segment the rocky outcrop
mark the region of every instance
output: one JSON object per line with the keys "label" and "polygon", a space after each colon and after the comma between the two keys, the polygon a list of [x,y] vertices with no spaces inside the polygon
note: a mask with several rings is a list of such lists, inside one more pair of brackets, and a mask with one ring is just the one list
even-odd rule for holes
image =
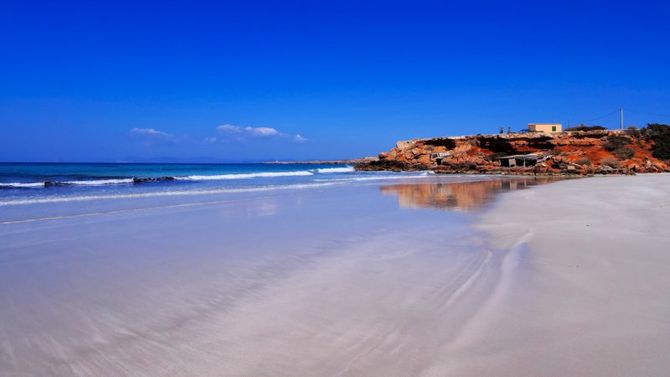
{"label": "rocky outcrop", "polygon": [[580,131],[551,134],[537,133],[517,133],[494,135],[480,135],[444,138],[420,139],[399,142],[390,151],[381,153],[376,160],[369,160],[361,162],[356,165],[357,170],[390,170],[394,171],[415,170],[430,170],[440,173],[505,173],[528,174],[565,174],[578,175],[619,173],[627,174],[670,171],[668,161],[658,159],[652,156],[654,141],[644,137],[637,131],[619,131],[598,130],[594,131]]}
{"label": "rocky outcrop", "polygon": [[133,179],[133,183],[137,184],[148,183],[152,183],[168,181],[173,181],[177,178],[170,176],[164,176],[162,177],[134,177]]}

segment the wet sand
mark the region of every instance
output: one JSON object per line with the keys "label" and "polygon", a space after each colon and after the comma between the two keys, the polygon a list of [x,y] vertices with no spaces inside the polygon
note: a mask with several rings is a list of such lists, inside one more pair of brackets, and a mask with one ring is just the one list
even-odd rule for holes
{"label": "wet sand", "polygon": [[[2,213],[0,265],[0,375],[117,376],[285,376],[366,375],[403,376],[416,373],[437,358],[439,346],[457,331],[459,322],[477,307],[478,297],[463,292],[492,257],[481,237],[471,226],[474,216],[463,212],[482,190],[454,190],[449,206],[437,210],[411,210],[397,203],[432,193],[452,192],[450,184],[463,185],[461,178],[440,178],[439,191],[432,190],[438,182],[417,182],[390,196],[383,187],[398,187],[390,184],[369,184],[236,195],[142,200],[61,203],[23,207],[14,206]],[[488,190],[500,189],[504,183],[485,183]]]}
{"label": "wet sand", "polygon": [[[664,365],[659,356],[668,348],[666,287],[668,258],[657,249],[668,237],[661,231],[662,206],[649,218],[646,200],[625,209],[626,218],[642,217],[657,233],[640,244],[640,233],[617,232],[632,245],[646,245],[652,250],[642,258],[632,257],[629,249],[608,253],[606,239],[587,238],[588,248],[581,244],[571,245],[568,252],[557,246],[585,240],[576,233],[586,218],[600,235],[610,235],[600,216],[608,221],[622,209],[603,204],[597,195],[575,202],[577,217],[565,207],[552,217],[550,211],[536,211],[546,196],[577,195],[597,179],[562,182],[504,194],[491,212],[485,211],[497,193],[535,185],[532,179],[464,183],[460,178],[438,178],[429,181],[351,186],[220,197],[187,198],[185,202],[134,202],[115,212],[113,203],[50,206],[15,212],[0,227],[0,375],[115,376],[394,376],[541,375],[612,375],[644,367],[642,375],[661,375]],[[639,176],[630,178],[667,206],[668,176],[662,182]],[[563,233],[528,228],[529,213],[553,219]],[[647,352],[648,365],[627,351],[623,344]],[[643,325],[628,326],[623,321],[632,319]]]}

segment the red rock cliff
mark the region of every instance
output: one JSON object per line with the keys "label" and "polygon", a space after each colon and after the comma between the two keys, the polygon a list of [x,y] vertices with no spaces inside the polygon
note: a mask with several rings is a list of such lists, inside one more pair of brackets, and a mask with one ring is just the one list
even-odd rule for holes
{"label": "red rock cliff", "polygon": [[668,162],[653,157],[654,142],[636,130],[618,131],[599,130],[588,131],[565,132],[553,134],[535,133],[516,133],[496,135],[485,135],[409,140],[399,142],[390,151],[381,153],[377,160],[361,162],[355,167],[359,170],[430,170],[440,173],[481,173],[588,174],[660,172],[670,171]]}

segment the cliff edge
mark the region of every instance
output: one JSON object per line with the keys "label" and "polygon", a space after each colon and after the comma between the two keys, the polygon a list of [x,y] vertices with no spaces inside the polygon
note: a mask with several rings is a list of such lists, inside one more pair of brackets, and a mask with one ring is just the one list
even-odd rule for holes
{"label": "cliff edge", "polygon": [[395,171],[418,170],[431,170],[437,173],[464,173],[555,174],[587,175],[592,174],[626,174],[660,172],[670,172],[670,126],[653,124],[642,129],[571,131],[555,133],[544,133],[532,132],[435,138],[400,141],[390,151],[379,154],[378,159],[365,161],[356,164],[356,170],[390,170]]}

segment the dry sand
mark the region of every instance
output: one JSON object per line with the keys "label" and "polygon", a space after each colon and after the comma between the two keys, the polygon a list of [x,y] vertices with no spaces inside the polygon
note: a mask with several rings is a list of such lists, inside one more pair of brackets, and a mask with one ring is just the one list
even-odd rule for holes
{"label": "dry sand", "polygon": [[495,245],[514,248],[503,263],[503,277],[491,297],[463,334],[451,344],[449,356],[438,369],[442,375],[465,376],[670,376],[670,218],[670,174],[626,177],[600,177],[561,182],[503,196],[495,209],[484,216],[481,227],[491,234]]}

